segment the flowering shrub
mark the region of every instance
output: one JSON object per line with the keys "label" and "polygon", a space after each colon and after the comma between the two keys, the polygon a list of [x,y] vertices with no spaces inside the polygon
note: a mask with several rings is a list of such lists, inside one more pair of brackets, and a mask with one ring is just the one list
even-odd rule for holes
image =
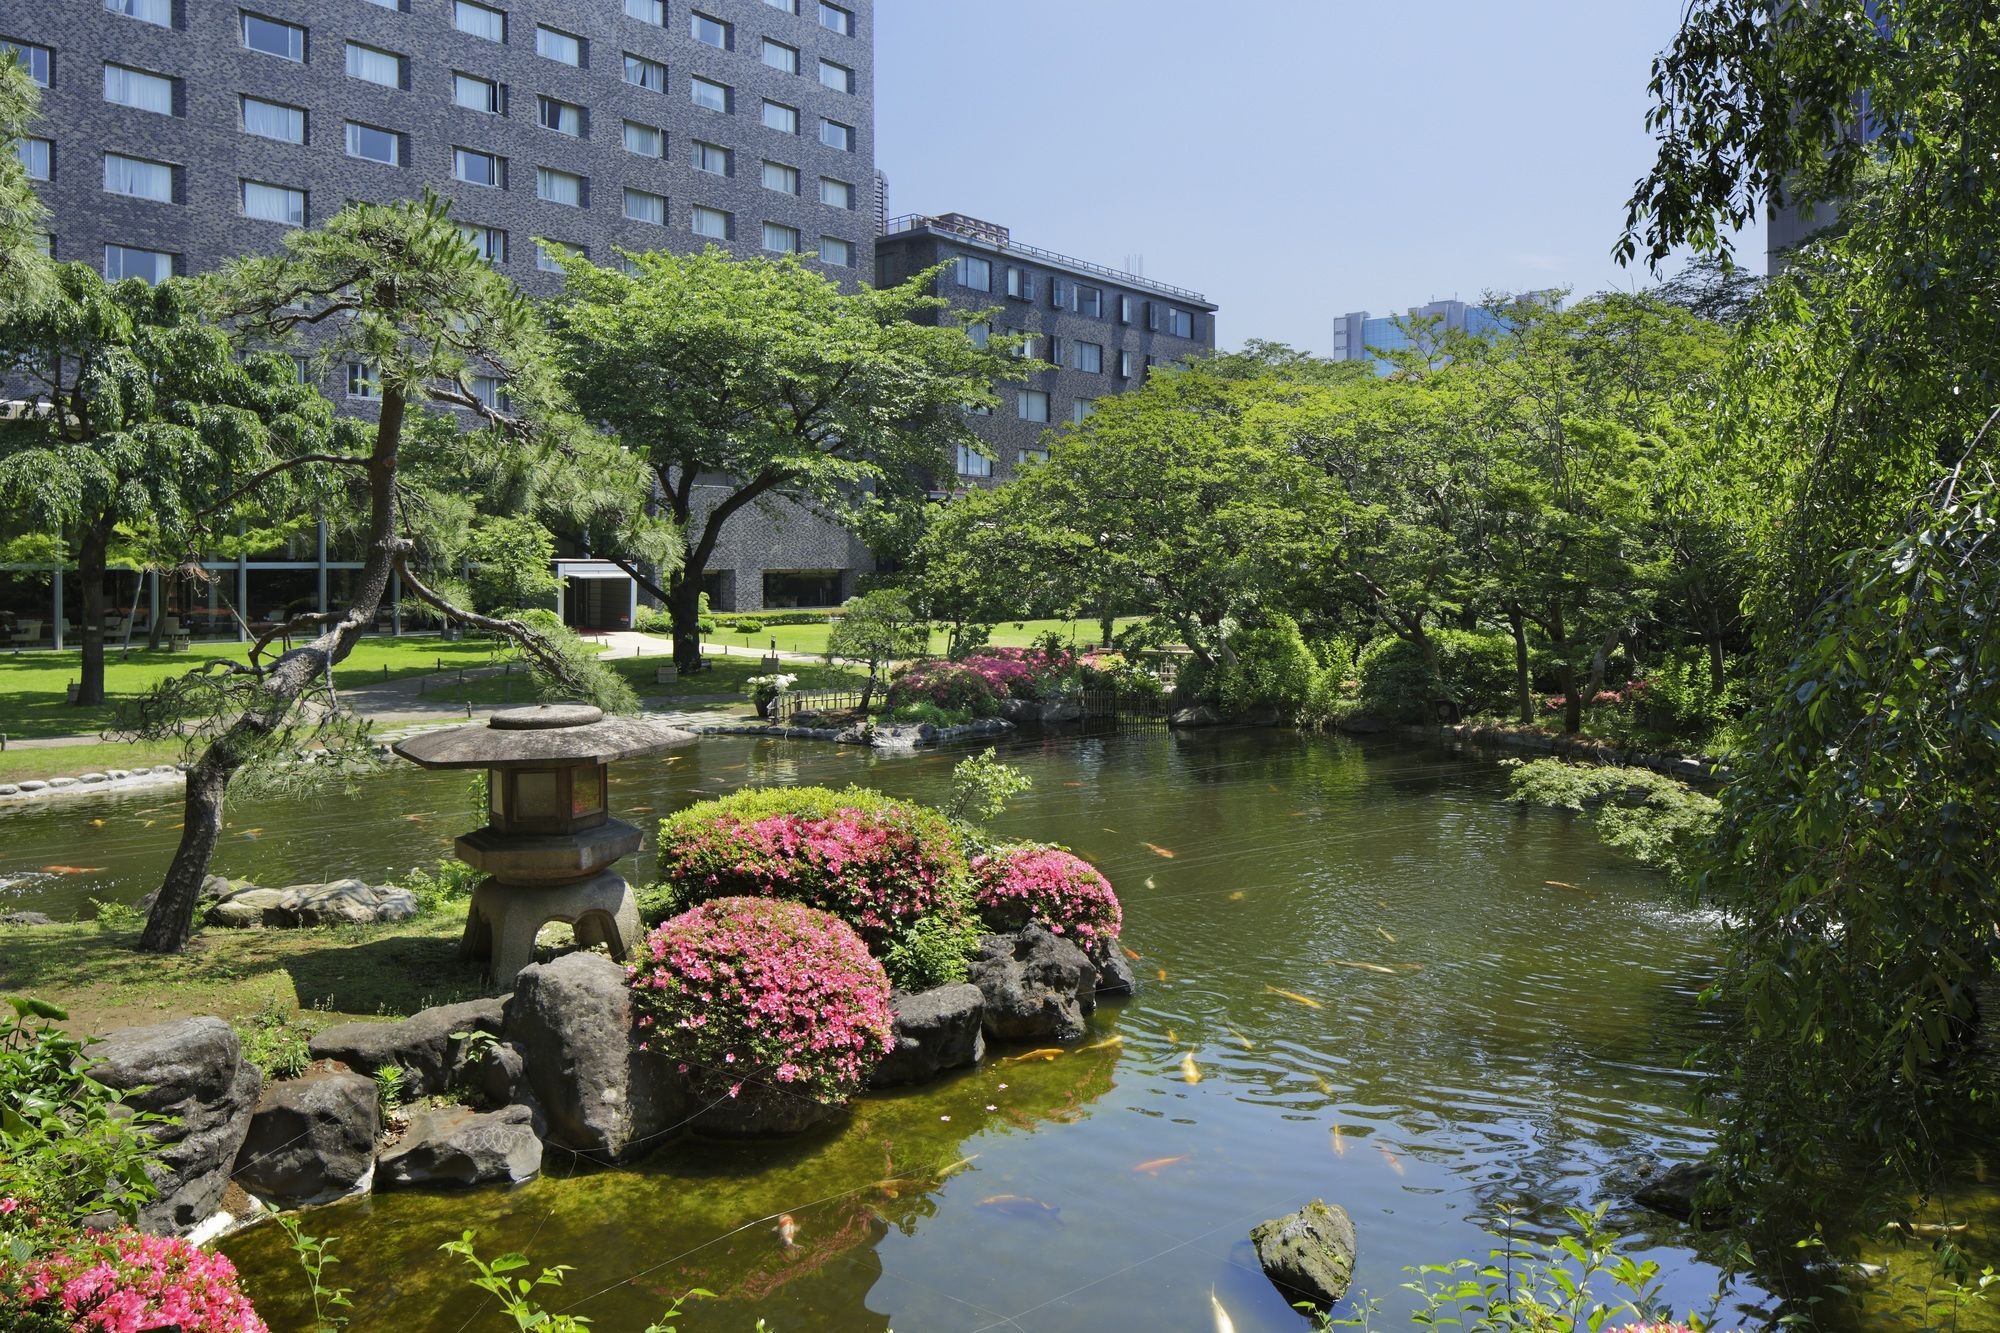
{"label": "flowering shrub", "polygon": [[180,1239],[147,1235],[127,1227],[102,1238],[97,1244],[78,1239],[71,1247],[39,1256],[12,1270],[0,1264],[0,1312],[18,1312],[21,1321],[7,1327],[33,1327],[36,1322],[86,1333],[135,1333],[170,1328],[186,1333],[267,1333],[267,1327],[237,1285],[236,1271],[227,1256],[207,1252]]}
{"label": "flowering shrub", "polygon": [[840,1102],[859,1089],[868,1073],[893,1044],[888,977],[850,927],[826,913],[793,903],[733,896],[705,903],[665,922],[647,937],[641,963],[630,969],[644,1047],[658,1049],[690,1075],[698,1097],[740,1096],[746,1083],[805,1096],[825,1105]]}
{"label": "flowering shrub", "polygon": [[1089,952],[1116,939],[1123,919],[1119,903],[1110,883],[1092,865],[1065,849],[1052,846],[1021,845],[976,858],[973,864],[979,908],[988,925],[1000,930],[1017,929],[1032,919],[1044,923],[1052,933],[1069,936]]}
{"label": "flowering shrub", "polygon": [[749,677],[746,682],[753,690],[753,704],[760,713],[779,695],[788,691],[798,678],[795,673],[776,673]]}
{"label": "flowering shrub", "polygon": [[948,714],[975,717],[993,716],[997,711],[1000,696],[986,676],[962,664],[940,660],[931,660],[915,664],[898,673],[892,680],[884,703],[892,713],[915,706],[929,705]]}
{"label": "flowering shrub", "polygon": [[998,701],[1005,698],[1042,699],[1077,663],[1073,655],[1065,651],[1036,648],[983,648],[954,661],[935,659],[916,663],[902,671],[892,683],[887,701],[891,709],[925,702],[949,711],[987,717],[997,710]]}
{"label": "flowering shrub", "polygon": [[1130,694],[1160,695],[1165,690],[1159,677],[1137,664],[1120,652],[1098,650],[1086,652],[1079,657],[1077,663],[1082,684],[1090,689],[1111,689]]}
{"label": "flowering shrub", "polygon": [[962,835],[939,812],[889,799],[866,789],[785,788],[751,789],[681,811],[661,822],[657,865],[669,909],[678,910],[715,898],[741,896],[788,899],[829,912],[851,925],[885,963],[896,985],[916,990],[964,978],[964,958],[976,945],[977,926]]}

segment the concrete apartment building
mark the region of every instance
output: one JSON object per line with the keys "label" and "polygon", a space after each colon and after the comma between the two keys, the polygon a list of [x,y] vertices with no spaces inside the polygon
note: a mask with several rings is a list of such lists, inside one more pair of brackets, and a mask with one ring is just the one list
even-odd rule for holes
{"label": "concrete apartment building", "polygon": [[[690,250],[714,243],[743,255],[812,251],[824,272],[854,286],[872,282],[878,187],[874,168],[872,0],[239,0],[0,0],[0,37],[42,87],[42,117],[21,152],[48,206],[51,253],[90,264],[113,278],[198,274],[235,255],[275,249],[287,228],[320,223],[350,200],[392,201],[435,190],[492,263],[530,294],[551,295],[560,280],[531,238],[543,236],[612,263],[617,248]],[[708,579],[721,608],[749,608],[848,591],[868,555],[843,528],[782,504],[733,518]],[[218,567],[204,607],[180,604],[189,592],[115,573],[110,602],[217,633],[240,634],[230,603],[248,620],[338,600],[360,561],[320,536]],[[569,618],[591,629],[626,623],[637,602],[630,580],[600,561],[563,561]],[[0,570],[0,605],[13,627],[40,620],[43,644],[64,638],[63,570],[20,566]],[[372,410],[361,368],[331,367],[324,388],[339,406],[363,414]]]}
{"label": "concrete apartment building", "polygon": [[971,421],[991,457],[965,447],[957,460],[958,486],[995,484],[1012,476],[1021,463],[1046,452],[1048,430],[1063,423],[1083,420],[1095,399],[1139,385],[1151,367],[1214,353],[1216,305],[1197,292],[1014,241],[1006,227],[956,213],[890,218],[877,242],[876,280],[887,286],[938,264],[950,263],[937,288],[956,310],[998,309],[989,330],[1031,335],[1026,352],[1052,366],[1023,380],[998,386],[999,406]]}

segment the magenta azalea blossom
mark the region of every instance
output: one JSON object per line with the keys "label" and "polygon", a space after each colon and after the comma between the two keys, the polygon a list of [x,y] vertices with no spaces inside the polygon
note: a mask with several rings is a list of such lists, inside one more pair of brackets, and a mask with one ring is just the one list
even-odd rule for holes
{"label": "magenta azalea blossom", "polygon": [[102,1243],[68,1252],[41,1256],[11,1272],[0,1263],[0,1284],[13,1289],[13,1299],[28,1309],[65,1318],[78,1333],[140,1333],[171,1328],[186,1333],[268,1333],[267,1326],[237,1284],[237,1273],[228,1257],[205,1251],[179,1238],[151,1236],[125,1228],[102,1239]]}
{"label": "magenta azalea blossom", "polygon": [[973,864],[980,910],[988,923],[1000,929],[1015,929],[1032,919],[1044,923],[1052,932],[1073,938],[1088,950],[1116,939],[1122,926],[1122,913],[1116,894],[1104,876],[1083,859],[1060,847],[1023,845],[978,858]]}

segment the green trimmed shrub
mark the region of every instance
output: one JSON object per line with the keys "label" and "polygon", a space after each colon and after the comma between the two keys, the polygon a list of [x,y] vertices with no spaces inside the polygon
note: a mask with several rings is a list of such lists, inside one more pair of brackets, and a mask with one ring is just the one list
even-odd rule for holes
{"label": "green trimmed shrub", "polygon": [[1347,711],[1405,723],[1433,721],[1432,701],[1451,699],[1465,715],[1506,710],[1514,689],[1513,643],[1506,634],[1440,629],[1431,633],[1437,660],[1437,676],[1430,675],[1418,646],[1400,637],[1379,638],[1362,648],[1356,658],[1356,675],[1360,686]]}

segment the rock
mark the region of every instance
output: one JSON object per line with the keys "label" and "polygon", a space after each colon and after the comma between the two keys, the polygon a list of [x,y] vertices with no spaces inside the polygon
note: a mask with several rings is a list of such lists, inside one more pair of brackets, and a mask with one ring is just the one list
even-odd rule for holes
{"label": "rock", "polygon": [[421,907],[415,895],[409,890],[394,885],[381,885],[374,888],[377,905],[375,924],[390,924],[412,919],[419,915]]}
{"label": "rock", "polygon": [[516,1101],[528,1090],[525,1080],[525,1060],[520,1048],[511,1042],[500,1042],[486,1047],[475,1056],[469,1053],[456,1074],[455,1087],[473,1094],[486,1107],[501,1107]]}
{"label": "rock", "polygon": [[486,1114],[455,1106],[428,1107],[413,1114],[400,1142],[382,1156],[377,1166],[377,1181],[381,1188],[448,1185],[469,1186],[503,1182],[518,1183],[534,1177],[541,1170],[543,1147],[532,1126],[532,1112],[528,1106],[514,1105]]}
{"label": "rock", "polygon": [[25,793],[33,793],[42,791],[48,788],[50,784],[46,780],[29,779],[23,781],[18,784],[19,791]]}
{"label": "rock", "polygon": [[1000,716],[1017,725],[1030,722],[1036,722],[1041,719],[1042,707],[1039,701],[1015,698],[1011,696],[1000,701]]}
{"label": "rock", "polygon": [[305,884],[290,886],[285,890],[285,900],[279,903],[270,924],[286,928],[307,927],[340,924],[373,924],[377,918],[378,904],[374,890],[360,879],[347,878],[320,884]]}
{"label": "rock", "polygon": [[987,1035],[997,1040],[1070,1039],[1083,1035],[1086,1015],[1094,1009],[1097,970],[1086,955],[1070,941],[1054,935],[1039,923],[1032,923],[1016,934],[982,935],[978,956],[970,963],[968,980],[983,993],[982,1025]]}
{"label": "rock", "polygon": [[425,1095],[439,1095],[451,1089],[456,1074],[468,1056],[466,1039],[454,1039],[451,1033],[477,1031],[498,1034],[502,1029],[504,1001],[495,997],[427,1009],[395,1023],[347,1023],[313,1035],[309,1048],[314,1059],[336,1060],[368,1076],[389,1065],[405,1068]]}
{"label": "rock", "polygon": [[19,785],[9,783],[7,784],[0,784],[0,797],[10,797],[20,794],[22,789]]}
{"label": "rock", "polygon": [[89,1072],[100,1082],[128,1093],[126,1104],[132,1108],[177,1117],[179,1124],[152,1127],[153,1136],[164,1146],[153,1174],[161,1193],[138,1211],[140,1228],[162,1234],[181,1234],[216,1211],[245,1137],[262,1083],[262,1074],[243,1057],[235,1030],[218,1018],[203,1017],[113,1032],[91,1049],[98,1062]]}
{"label": "rock", "polygon": [[1097,995],[1114,995],[1129,996],[1136,993],[1137,986],[1135,974],[1129,962],[1123,955],[1117,942],[1113,940],[1106,944],[1099,954],[1091,958],[1099,974],[1095,990]]}
{"label": "rock", "polygon": [[869,1079],[869,1087],[887,1087],[928,1081],[945,1070],[977,1064],[985,1052],[982,1025],[984,998],[978,986],[959,982],[916,993],[898,992],[892,998],[895,1047],[884,1057]]}
{"label": "rock", "polygon": [[872,742],[872,728],[870,724],[862,723],[845,727],[836,732],[833,738],[837,743],[866,745]]}
{"label": "rock", "polygon": [[211,903],[202,918],[208,924],[227,928],[250,929],[278,924],[278,916],[287,900],[288,890],[253,886],[227,895]]}
{"label": "rock", "polygon": [[703,1134],[726,1138],[770,1137],[797,1134],[839,1114],[844,1108],[841,1103],[823,1104],[801,1095],[745,1083],[737,1096],[715,1098],[695,1111],[689,1121],[689,1128]]}
{"label": "rock", "polygon": [[1039,721],[1045,725],[1069,723],[1080,720],[1083,712],[1082,696],[1070,692],[1042,702],[1039,711]]}
{"label": "rock", "polygon": [[116,781],[125,779],[131,775],[128,770],[116,768],[107,770],[106,775],[108,779]]}
{"label": "rock", "polygon": [[255,1195],[287,1206],[323,1202],[342,1196],[365,1182],[374,1163],[375,1143],[381,1128],[378,1095],[374,1080],[360,1074],[332,1068],[314,1070],[297,1079],[267,1085],[257,1104],[235,1163],[234,1178]]}
{"label": "rock", "polygon": [[1341,1300],[1348,1288],[1357,1252],[1356,1232],[1345,1210],[1316,1200],[1296,1213],[1261,1223],[1250,1232],[1261,1267],[1289,1304],[1306,1301],[1328,1311]]}
{"label": "rock", "polygon": [[[232,881],[222,876],[212,874],[205,877],[197,895],[197,903],[218,901],[237,891],[257,887],[246,880]],[[159,892],[156,888],[143,896],[135,905],[135,910],[142,914],[149,914]]]}
{"label": "rock", "polygon": [[1387,720],[1373,715],[1361,714],[1338,720],[1335,728],[1340,732],[1358,735],[1373,735],[1386,733],[1392,729],[1393,724]]}
{"label": "rock", "polygon": [[681,1079],[661,1056],[638,1049],[629,989],[623,968],[602,955],[577,952],[523,968],[505,1008],[504,1032],[524,1058],[528,1085],[548,1118],[548,1143],[603,1160],[626,1162],[657,1145],[682,1116],[684,1096]]}
{"label": "rock", "polygon": [[77,776],[77,782],[84,784],[102,783],[107,780],[107,774],[100,772],[88,772]]}
{"label": "rock", "polygon": [[1170,715],[1169,726],[1175,728],[1193,728],[1219,725],[1221,720],[1217,712],[1209,705],[1197,705],[1177,710]]}
{"label": "rock", "polygon": [[13,927],[32,927],[54,925],[52,918],[40,912],[24,910],[0,914],[0,926]]}
{"label": "rock", "polygon": [[909,724],[879,725],[872,729],[870,742],[875,748],[892,749],[911,749],[937,743],[939,729],[931,723]]}
{"label": "rock", "polygon": [[63,789],[77,785],[77,778],[64,776],[49,779],[46,785],[53,789]]}
{"label": "rock", "polygon": [[1674,1165],[1639,1187],[1633,1194],[1633,1200],[1643,1206],[1701,1227],[1716,1225],[1723,1219],[1710,1207],[1703,1207],[1700,1196],[1716,1175],[1715,1167],[1703,1162],[1682,1162]]}

